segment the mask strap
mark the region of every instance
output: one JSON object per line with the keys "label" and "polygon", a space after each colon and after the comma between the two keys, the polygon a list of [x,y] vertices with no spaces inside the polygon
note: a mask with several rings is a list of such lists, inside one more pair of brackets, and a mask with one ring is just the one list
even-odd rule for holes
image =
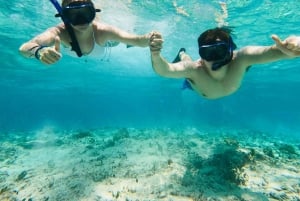
{"label": "mask strap", "polygon": [[60,16],[65,25],[66,28],[69,34],[71,39],[71,43],[70,43],[72,48],[71,49],[71,50],[76,52],[77,56],[80,57],[83,55],[82,53],[76,37],[73,28],[72,29],[71,25],[65,18],[62,14],[62,9],[57,0],[50,0],[51,2],[54,6],[58,12],[58,15],[54,15],[56,16]]}

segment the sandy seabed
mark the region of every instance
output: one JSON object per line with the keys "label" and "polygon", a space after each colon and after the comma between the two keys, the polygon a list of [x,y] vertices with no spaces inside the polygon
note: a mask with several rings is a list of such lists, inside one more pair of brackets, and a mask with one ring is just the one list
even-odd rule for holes
{"label": "sandy seabed", "polygon": [[91,130],[62,131],[57,129],[50,128],[30,133],[0,133],[0,201],[7,201],[161,201],[258,201],[277,200],[300,201],[300,141],[285,142],[261,132],[253,131],[228,131],[222,130],[205,132],[192,128],[180,130],[166,129],[107,128]]}

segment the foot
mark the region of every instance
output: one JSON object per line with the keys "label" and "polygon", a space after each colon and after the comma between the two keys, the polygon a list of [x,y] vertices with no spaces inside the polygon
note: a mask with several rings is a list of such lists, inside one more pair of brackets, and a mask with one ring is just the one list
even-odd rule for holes
{"label": "foot", "polygon": [[178,52],[178,53],[176,57],[173,61],[172,63],[175,63],[181,61],[180,56],[181,54],[186,52],[186,49],[185,48],[181,48]]}

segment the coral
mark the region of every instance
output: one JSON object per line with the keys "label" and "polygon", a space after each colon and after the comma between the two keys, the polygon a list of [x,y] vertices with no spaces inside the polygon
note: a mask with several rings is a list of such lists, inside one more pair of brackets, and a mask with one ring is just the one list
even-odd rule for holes
{"label": "coral", "polygon": [[214,155],[213,156],[210,160],[210,164],[217,168],[217,169],[221,174],[222,177],[226,180],[234,183],[238,185],[243,184],[247,181],[247,176],[244,172],[243,167],[251,162],[251,154],[248,154],[229,147],[222,152]]}

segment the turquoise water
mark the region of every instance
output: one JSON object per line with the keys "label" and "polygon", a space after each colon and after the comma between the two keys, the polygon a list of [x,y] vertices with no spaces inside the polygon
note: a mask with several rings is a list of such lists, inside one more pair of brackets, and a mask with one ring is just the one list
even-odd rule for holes
{"label": "turquoise water", "polygon": [[[123,45],[113,48],[108,58],[89,56],[80,59],[70,55],[67,50],[63,50],[64,56],[60,62],[51,66],[45,66],[33,59],[25,59],[19,55],[18,49],[21,44],[47,28],[59,23],[59,19],[53,17],[56,12],[49,1],[27,0],[2,1],[0,16],[1,59],[0,76],[0,131],[21,130],[32,130],[50,126],[66,129],[93,128],[109,126],[124,127],[169,127],[176,128],[193,127],[210,129],[224,127],[249,129],[267,131],[273,134],[299,136],[300,109],[299,105],[300,97],[300,59],[287,60],[253,67],[246,76],[242,86],[236,94],[217,100],[207,100],[190,91],[181,91],[182,80],[164,78],[157,75],[152,70],[148,48],[127,48]],[[197,0],[177,1],[177,8],[181,8],[184,12],[177,12],[173,0],[108,1],[94,1],[103,10],[98,19],[131,32],[142,34],[155,30],[162,32],[165,41],[162,53],[168,60],[172,60],[179,48],[185,47],[194,59],[198,59],[196,38],[205,30],[217,26],[216,18],[220,15],[221,9],[218,1]],[[276,33],[283,39],[291,34],[300,35],[299,23],[300,15],[300,1],[260,1],[232,0],[227,2],[228,16],[224,21],[234,28],[234,40],[239,48],[248,45],[273,45],[270,35]]]}

